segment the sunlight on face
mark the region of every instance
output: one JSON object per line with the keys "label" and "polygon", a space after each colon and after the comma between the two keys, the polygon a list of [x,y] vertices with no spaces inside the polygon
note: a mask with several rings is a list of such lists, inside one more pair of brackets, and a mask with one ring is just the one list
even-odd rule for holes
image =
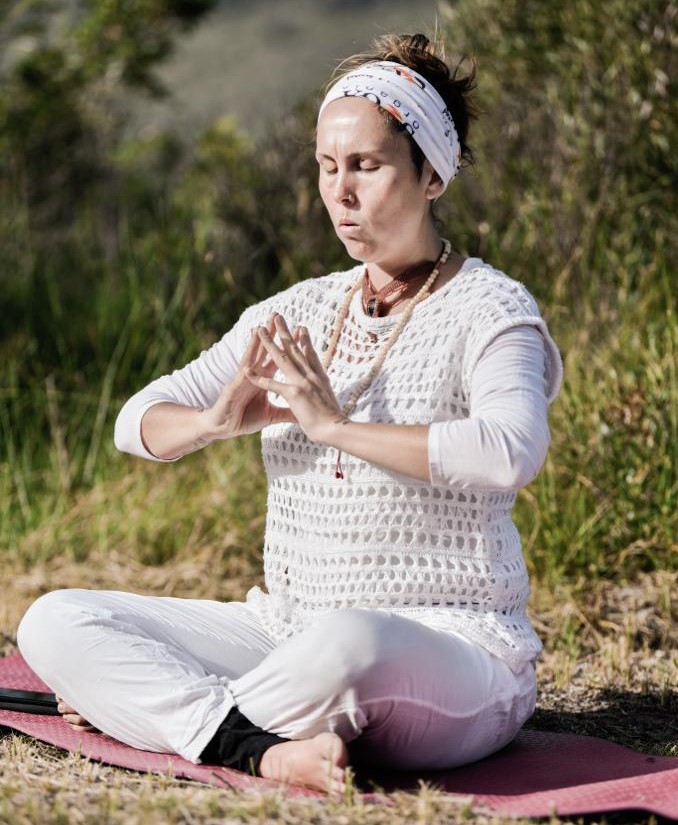
{"label": "sunlight on face", "polygon": [[375,104],[361,97],[346,97],[333,102],[322,112],[317,129],[316,157],[319,164],[319,191],[337,233],[351,257],[357,260],[382,264],[411,259],[414,249],[421,245],[421,237],[427,237],[431,226],[430,201],[440,193],[431,182],[431,176],[436,177],[427,161],[420,180],[411,156],[407,135],[391,129],[384,120]]}

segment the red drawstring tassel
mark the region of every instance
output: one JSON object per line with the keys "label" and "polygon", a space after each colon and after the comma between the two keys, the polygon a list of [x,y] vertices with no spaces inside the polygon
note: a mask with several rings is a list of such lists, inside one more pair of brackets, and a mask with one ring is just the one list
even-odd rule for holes
{"label": "red drawstring tassel", "polygon": [[339,479],[343,479],[344,477],[343,471],[341,465],[341,450],[338,450],[335,471],[335,478]]}

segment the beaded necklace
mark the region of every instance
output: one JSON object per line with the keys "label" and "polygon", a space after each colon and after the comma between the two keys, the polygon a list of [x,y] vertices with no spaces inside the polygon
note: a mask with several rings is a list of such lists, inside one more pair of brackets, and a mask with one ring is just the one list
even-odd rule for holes
{"label": "beaded necklace", "polygon": [[[372,364],[371,368],[342,408],[343,415],[348,417],[362,394],[372,382],[410,317],[416,305],[426,296],[439,274],[441,268],[446,262],[451,251],[451,244],[447,239],[443,239],[443,249],[427,280],[406,305],[389,337],[382,346]],[[343,326],[353,297],[358,290],[362,288],[364,278],[360,277],[348,292],[335,321],[331,337],[322,361],[323,368],[327,372],[335,354]],[[335,472],[336,479],[343,479],[344,475],[341,466],[341,457],[342,451],[338,450]]]}

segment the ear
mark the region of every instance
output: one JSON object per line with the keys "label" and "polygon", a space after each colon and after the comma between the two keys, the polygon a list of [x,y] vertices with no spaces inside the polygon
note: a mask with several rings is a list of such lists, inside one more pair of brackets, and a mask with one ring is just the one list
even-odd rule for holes
{"label": "ear", "polygon": [[424,160],[422,179],[426,181],[425,195],[428,200],[435,201],[443,194],[445,187],[442,180],[437,172],[433,168],[428,160]]}

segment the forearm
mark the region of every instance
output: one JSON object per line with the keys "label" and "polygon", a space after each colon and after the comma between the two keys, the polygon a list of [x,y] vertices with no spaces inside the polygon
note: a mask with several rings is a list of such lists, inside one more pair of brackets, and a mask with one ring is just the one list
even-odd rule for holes
{"label": "forearm", "polygon": [[322,441],[349,454],[404,476],[419,480],[460,488],[516,490],[533,480],[541,464],[548,441],[548,430],[535,432],[531,438],[520,431],[511,420],[494,420],[470,418],[445,423],[441,429],[434,430],[428,425],[408,425],[354,422],[349,420],[333,426]]}
{"label": "forearm", "polygon": [[430,425],[368,424],[337,419],[322,433],[319,440],[365,460],[406,476],[456,488],[515,490],[529,483],[536,475],[544,460],[549,442],[544,377],[544,347],[540,333],[530,327],[506,332],[491,344],[475,370],[472,389],[471,415],[467,418],[435,422]]}
{"label": "forearm", "polygon": [[397,473],[417,479],[426,481],[430,480],[428,452],[428,425],[408,425],[377,423],[367,423],[345,420],[334,424],[323,438],[324,442],[354,456]]}
{"label": "forearm", "polygon": [[172,460],[200,449],[210,442],[209,430],[203,409],[189,407],[167,402],[161,402],[147,409],[141,420],[141,437],[144,447],[155,457],[162,460]]}
{"label": "forearm", "polygon": [[429,456],[432,483],[458,488],[516,490],[531,482],[543,464],[550,440],[547,416],[548,406],[546,395],[544,342],[540,333],[532,327],[516,327],[498,336],[487,348],[474,371],[471,389],[471,408],[469,418],[435,422],[429,431]]}
{"label": "forearm", "polygon": [[188,401],[168,398],[168,393],[163,393],[147,388],[129,399],[120,411],[115,424],[114,443],[118,450],[149,460],[170,461],[194,451],[208,442],[204,437],[201,407]]}
{"label": "forearm", "polygon": [[119,412],[115,425],[114,442],[118,450],[149,460],[171,460],[200,446],[201,431],[196,415],[199,409],[213,407],[225,386],[235,378],[238,368],[238,360],[247,347],[247,329],[239,322],[219,341],[183,368],[156,379],[130,397]]}

